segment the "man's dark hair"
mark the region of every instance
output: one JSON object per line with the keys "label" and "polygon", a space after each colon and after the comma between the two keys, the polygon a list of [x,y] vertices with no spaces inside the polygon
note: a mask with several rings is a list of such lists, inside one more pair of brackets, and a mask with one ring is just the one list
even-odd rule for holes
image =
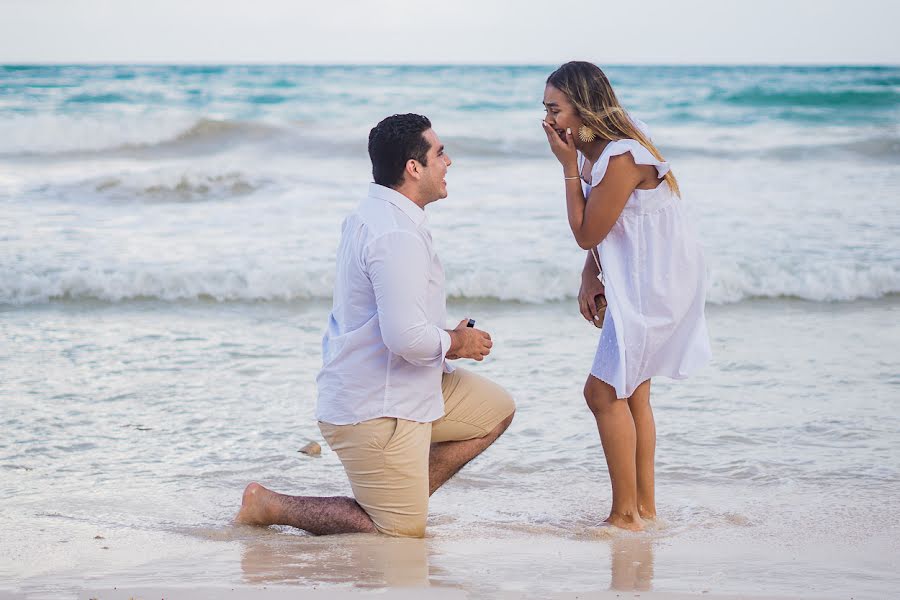
{"label": "man's dark hair", "polygon": [[374,182],[382,186],[393,187],[401,183],[407,161],[413,159],[427,167],[427,153],[431,145],[421,134],[432,126],[428,117],[410,113],[389,116],[377,124],[369,133],[368,150],[372,165]]}

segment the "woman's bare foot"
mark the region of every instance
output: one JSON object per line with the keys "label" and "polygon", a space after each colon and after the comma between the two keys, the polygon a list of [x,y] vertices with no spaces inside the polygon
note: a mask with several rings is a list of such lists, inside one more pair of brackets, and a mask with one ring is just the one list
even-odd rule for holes
{"label": "woman's bare foot", "polygon": [[644,531],[644,524],[642,518],[637,513],[625,514],[611,513],[609,517],[604,521],[608,524],[622,529],[633,531]]}
{"label": "woman's bare foot", "polygon": [[643,507],[639,507],[639,515],[641,519],[655,521],[657,517],[657,513],[656,513],[655,509],[651,510],[644,509]]}
{"label": "woman's bare foot", "polygon": [[271,505],[276,494],[256,482],[252,482],[246,488],[243,495],[241,508],[234,519],[235,523],[251,525],[266,526],[273,524]]}

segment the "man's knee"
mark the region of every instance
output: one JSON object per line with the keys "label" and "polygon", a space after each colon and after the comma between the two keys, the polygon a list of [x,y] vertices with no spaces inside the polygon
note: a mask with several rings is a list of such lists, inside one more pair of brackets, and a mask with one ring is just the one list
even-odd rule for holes
{"label": "man's knee", "polygon": [[402,519],[398,518],[388,526],[384,527],[375,526],[379,532],[393,537],[414,538],[422,538],[425,536],[427,520],[427,513],[412,515],[405,515]]}
{"label": "man's knee", "polygon": [[421,519],[416,519],[410,522],[409,526],[404,531],[403,537],[416,538],[424,538],[426,530],[427,519],[424,515]]}
{"label": "man's knee", "polygon": [[508,428],[512,422],[515,414],[515,410],[513,407],[513,411],[506,417],[498,423],[492,432],[489,432],[489,435],[499,436],[503,434]]}
{"label": "man's knee", "polygon": [[500,408],[499,413],[507,415],[499,422],[496,428],[498,431],[498,435],[503,433],[509,426],[512,422],[516,411],[516,405],[514,400],[510,394],[504,390],[503,391],[502,398],[499,403]]}

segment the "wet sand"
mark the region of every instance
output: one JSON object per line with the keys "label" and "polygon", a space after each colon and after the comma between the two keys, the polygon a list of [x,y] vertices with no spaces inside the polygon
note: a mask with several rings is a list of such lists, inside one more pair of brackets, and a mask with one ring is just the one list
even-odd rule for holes
{"label": "wet sand", "polygon": [[[300,600],[311,599],[358,600],[362,598],[375,596],[385,600],[459,600],[482,597],[478,594],[455,590],[427,588],[405,589],[390,589],[378,592],[368,591],[336,591],[332,589],[301,589],[282,587],[209,587],[202,588],[183,587],[114,588],[82,591],[77,596],[78,600],[147,600],[151,599],[174,600],[184,599],[197,600],[217,600],[221,598],[236,600]],[[643,600],[693,600],[700,598],[707,600],[784,600],[783,596],[730,595],[608,591],[594,592],[553,592],[539,597],[551,600],[623,600],[639,598]],[[525,592],[505,592],[491,597],[506,600],[534,597]],[[20,600],[30,597],[26,595],[0,592],[0,600]],[[812,600],[830,600],[827,596]]]}
{"label": "wet sand", "polygon": [[114,306],[65,305],[0,313],[10,339],[23,340],[23,350],[9,356],[0,373],[11,399],[0,406],[8,434],[0,474],[0,589],[34,599],[109,598],[195,597],[230,592],[251,594],[391,591],[402,588],[485,597],[552,597],[683,594],[700,597],[887,598],[900,586],[896,481],[896,369],[889,357],[898,307],[894,299],[834,306],[782,300],[708,309],[717,356],[712,366],[689,382],[654,381],[659,434],[657,477],[660,524],[648,533],[614,535],[599,525],[609,509],[609,486],[596,429],[579,393],[595,341],[592,329],[566,305],[450,304],[453,315],[475,315],[498,339],[497,359],[474,368],[509,387],[520,406],[514,424],[498,442],[431,498],[427,539],[405,542],[376,536],[310,537],[289,528],[257,529],[230,525],[247,482],[255,479],[278,491],[304,495],[346,495],[350,490],[340,462],[325,444],[318,458],[298,452],[310,439],[322,443],[313,415],[313,380],[320,363],[320,330],[328,309],[320,304],[225,305],[137,303]]}

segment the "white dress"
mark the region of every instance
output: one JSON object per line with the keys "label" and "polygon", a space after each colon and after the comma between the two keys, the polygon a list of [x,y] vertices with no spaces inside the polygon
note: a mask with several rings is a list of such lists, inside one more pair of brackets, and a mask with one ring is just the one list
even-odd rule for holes
{"label": "white dress", "polygon": [[[704,313],[706,274],[702,251],[686,215],[682,202],[662,180],[654,190],[635,189],[610,232],[597,248],[603,272],[607,309],[591,374],[615,388],[618,399],[630,397],[638,386],[649,378],[660,375],[680,379],[707,363],[711,354]],[[636,164],[655,166],[660,179],[670,170],[669,163],[658,160],[636,140],[626,139],[609,143],[591,170],[591,186],[583,182],[585,198],[603,178],[611,157],[630,152]],[[579,169],[583,166],[584,157],[579,154]]]}

